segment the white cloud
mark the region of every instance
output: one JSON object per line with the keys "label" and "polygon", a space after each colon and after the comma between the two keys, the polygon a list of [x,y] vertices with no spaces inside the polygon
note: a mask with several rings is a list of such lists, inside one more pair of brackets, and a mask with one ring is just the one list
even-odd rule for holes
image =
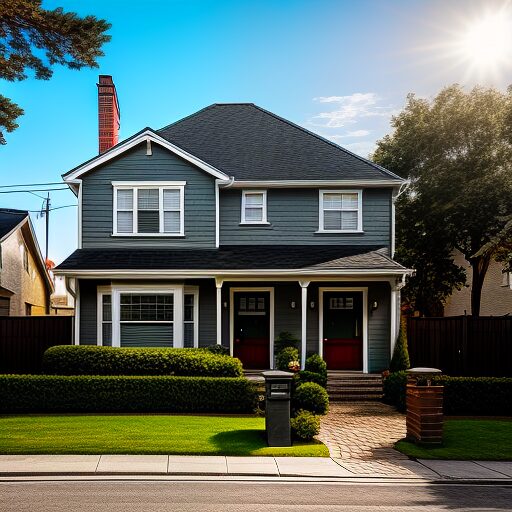
{"label": "white cloud", "polygon": [[[358,119],[368,117],[387,117],[393,114],[392,108],[378,105],[381,99],[376,93],[371,92],[367,93],[357,93],[347,96],[339,96],[317,97],[313,100],[323,104],[334,104],[334,109],[326,112],[321,112],[312,119],[319,119],[324,121],[311,123],[317,126],[322,126],[328,128],[339,128],[347,125],[356,123]],[[363,135],[351,135],[354,136],[365,136]],[[361,131],[357,130],[354,133]]]}
{"label": "white cloud", "polygon": [[362,141],[360,142],[356,142],[344,145],[345,148],[352,152],[365,158],[367,158],[374,152],[375,148],[375,142],[369,141]]}

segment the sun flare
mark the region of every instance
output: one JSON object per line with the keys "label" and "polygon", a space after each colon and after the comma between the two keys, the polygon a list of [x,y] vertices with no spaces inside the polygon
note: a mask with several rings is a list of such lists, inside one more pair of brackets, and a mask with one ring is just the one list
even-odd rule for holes
{"label": "sun flare", "polygon": [[459,49],[462,57],[467,61],[480,68],[490,67],[498,65],[512,59],[512,16],[511,12],[501,11],[496,13],[490,13],[468,25],[466,31],[462,36],[459,42]]}

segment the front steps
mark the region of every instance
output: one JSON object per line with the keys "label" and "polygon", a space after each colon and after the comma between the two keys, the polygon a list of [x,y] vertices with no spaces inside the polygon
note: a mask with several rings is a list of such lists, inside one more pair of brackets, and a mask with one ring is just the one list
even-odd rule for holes
{"label": "front steps", "polygon": [[331,402],[354,401],[370,401],[381,400],[383,395],[382,375],[378,374],[367,374],[355,372],[332,371],[328,371],[327,391]]}

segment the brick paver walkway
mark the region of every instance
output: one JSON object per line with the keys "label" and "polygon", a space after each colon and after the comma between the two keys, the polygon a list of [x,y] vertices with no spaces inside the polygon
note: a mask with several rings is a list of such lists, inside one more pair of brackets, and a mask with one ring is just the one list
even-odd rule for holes
{"label": "brick paver walkway", "polygon": [[318,437],[329,449],[331,457],[341,465],[355,474],[369,474],[387,476],[409,476],[413,473],[417,474],[408,458],[393,448],[394,443],[406,435],[405,416],[397,412],[393,407],[377,402],[344,402],[331,404],[329,414],[321,420],[321,431]]}

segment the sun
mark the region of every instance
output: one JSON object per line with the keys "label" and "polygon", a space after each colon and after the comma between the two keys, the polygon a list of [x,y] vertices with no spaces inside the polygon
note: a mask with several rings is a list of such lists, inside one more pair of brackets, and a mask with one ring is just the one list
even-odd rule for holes
{"label": "sun", "polygon": [[468,24],[465,31],[461,36],[457,44],[460,55],[465,61],[478,68],[496,67],[498,65],[508,63],[509,65],[512,58],[512,15],[510,11],[499,11],[494,13],[488,13],[479,19]]}

